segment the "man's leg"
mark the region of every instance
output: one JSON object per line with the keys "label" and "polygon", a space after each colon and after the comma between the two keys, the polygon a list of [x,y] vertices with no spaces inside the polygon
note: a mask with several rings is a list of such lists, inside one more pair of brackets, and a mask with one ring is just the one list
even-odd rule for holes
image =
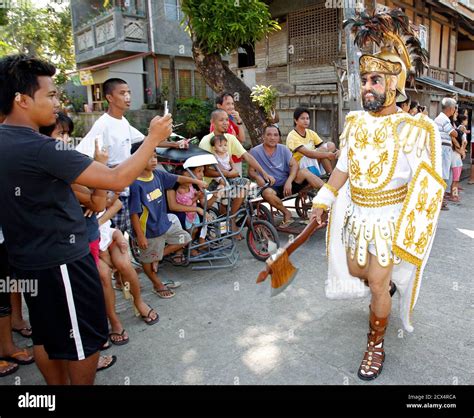
{"label": "man's leg", "polygon": [[393,268],[393,263],[387,267],[383,267],[379,264],[376,256],[369,253],[368,281],[372,296],[370,308],[369,326],[369,330],[367,346],[363,359],[359,368],[358,377],[364,380],[371,380],[376,378],[382,370],[385,358],[384,343],[385,332],[388,325],[388,321],[391,310],[390,281]]}
{"label": "man's leg", "polygon": [[10,357],[14,354],[18,354],[15,356],[16,360],[26,362],[32,362],[33,358],[30,350],[25,348],[20,348],[15,345],[12,338],[11,319],[9,315],[7,316],[0,316],[0,357]]}
{"label": "man's leg", "polygon": [[[326,158],[320,158],[322,159],[318,159],[319,163],[324,167],[325,171],[329,174],[331,174],[335,165],[335,160],[330,160]],[[337,148],[333,142],[326,142],[326,143],[320,146],[319,149],[330,152],[335,152]]]}
{"label": "man's leg", "polygon": [[[128,281],[130,288],[130,292],[133,297],[133,302],[141,315],[147,317],[151,309],[151,307],[144,302],[141,295],[140,284],[138,276],[131,263],[128,252],[122,253],[120,249],[117,245],[114,245],[110,251],[113,264],[120,273],[125,286]],[[154,320],[157,316],[155,312],[151,319]]]}
{"label": "man's leg", "polygon": [[43,345],[35,345],[33,346],[35,361],[37,365],[45,380],[48,385],[68,385],[70,381],[68,373],[67,364],[66,366],[67,360],[50,360],[48,355],[45,350]]}
{"label": "man's leg", "polygon": [[167,244],[163,251],[163,256],[166,256],[170,254],[177,253],[177,252],[182,253],[183,248],[184,250],[185,245],[177,244],[169,244],[168,246]]}
{"label": "man's leg", "polygon": [[71,384],[74,385],[93,385],[94,383],[97,367],[100,353],[96,352],[83,360],[77,361],[67,361],[66,364]]}
{"label": "man's leg", "polygon": [[262,196],[265,201],[266,201],[272,206],[283,213],[284,215],[284,222],[290,221],[292,219],[292,215],[290,211],[284,205],[282,201],[278,196],[275,190],[271,188],[267,188],[262,192]]}
{"label": "man's leg", "polygon": [[23,319],[22,312],[22,296],[20,292],[16,293],[11,293],[11,303],[12,307],[11,324],[13,329],[17,330],[22,336],[26,337],[30,337],[32,333],[31,328],[26,320]]}
{"label": "man's leg", "polygon": [[121,343],[129,339],[128,335],[124,329],[118,315],[115,310],[115,292],[112,286],[111,278],[112,270],[109,265],[113,265],[110,257],[109,250],[101,252],[98,266],[99,274],[104,294],[106,312],[109,323],[110,321],[111,333],[110,338],[113,343]]}
{"label": "man's leg", "polygon": [[369,253],[369,260],[368,281],[372,296],[371,305],[372,310],[377,317],[389,317],[391,310],[391,299],[389,291],[390,289],[390,281],[393,268],[393,263],[387,267],[383,267],[379,264],[375,255]]}
{"label": "man's leg", "polygon": [[[244,198],[245,197],[237,197],[232,199],[231,208],[231,215],[235,215],[239,210],[242,205]],[[232,218],[231,219],[231,223],[232,231],[235,232],[239,231],[239,228],[236,223],[236,218],[234,217]],[[240,234],[236,236],[237,239],[241,239],[243,238]],[[235,190],[239,190],[238,188],[234,187],[231,192],[237,193],[233,191]]]}
{"label": "man's leg", "polygon": [[324,182],[318,177],[312,173],[307,169],[300,169],[295,179],[295,183],[300,184],[304,182],[305,181],[307,181],[310,186],[314,189],[320,189],[324,184]]}

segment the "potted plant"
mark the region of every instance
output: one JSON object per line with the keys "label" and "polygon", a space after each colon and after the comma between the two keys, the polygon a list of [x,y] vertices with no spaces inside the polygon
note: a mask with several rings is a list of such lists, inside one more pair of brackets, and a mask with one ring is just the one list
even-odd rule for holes
{"label": "potted plant", "polygon": [[276,111],[276,103],[278,96],[278,91],[274,87],[270,86],[260,85],[256,85],[252,90],[251,97],[253,102],[255,103],[263,109],[266,116],[267,121],[270,123],[276,123],[280,120]]}

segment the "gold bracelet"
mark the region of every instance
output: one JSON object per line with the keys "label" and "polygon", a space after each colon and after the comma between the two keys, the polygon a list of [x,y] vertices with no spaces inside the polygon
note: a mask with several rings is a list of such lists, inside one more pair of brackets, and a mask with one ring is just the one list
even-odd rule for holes
{"label": "gold bracelet", "polygon": [[338,190],[334,187],[331,185],[327,183],[325,183],[324,182],[323,187],[325,187],[330,191],[331,191],[336,198],[338,195]]}
{"label": "gold bracelet", "polygon": [[326,205],[322,203],[314,203],[312,207],[314,209],[323,209],[324,211],[328,211],[329,209],[330,208]]}

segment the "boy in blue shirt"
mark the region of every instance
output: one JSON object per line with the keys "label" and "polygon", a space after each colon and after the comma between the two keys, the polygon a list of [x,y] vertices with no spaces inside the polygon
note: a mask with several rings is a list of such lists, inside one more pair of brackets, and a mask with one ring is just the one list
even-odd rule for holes
{"label": "boy in blue shirt", "polygon": [[[189,233],[183,229],[177,216],[173,214],[168,214],[166,198],[166,190],[172,189],[176,183],[183,184],[195,184],[201,188],[206,188],[208,184],[203,181],[189,177],[173,175],[161,170],[155,170],[158,164],[156,154],[149,159],[147,166],[130,188],[129,204],[132,228],[140,250],[140,261],[148,278],[152,281],[155,293],[162,298],[170,298],[174,296],[173,292],[163,285],[153,268],[153,264],[161,260],[164,255],[176,253],[175,259],[183,260],[182,250],[191,240]],[[142,143],[137,143],[132,146],[132,155],[140,147]],[[168,245],[165,250],[165,243]]]}

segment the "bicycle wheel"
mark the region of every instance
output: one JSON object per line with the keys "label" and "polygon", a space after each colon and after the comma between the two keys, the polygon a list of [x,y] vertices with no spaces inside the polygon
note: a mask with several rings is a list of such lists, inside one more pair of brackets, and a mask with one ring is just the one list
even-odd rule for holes
{"label": "bicycle wheel", "polygon": [[246,238],[248,248],[251,253],[257,260],[264,261],[271,255],[270,251],[274,251],[279,248],[280,245],[278,232],[271,223],[263,220],[257,220],[253,222],[253,227],[248,227]]}
{"label": "bicycle wheel", "polygon": [[137,242],[133,237],[129,235],[129,243],[130,251],[134,260],[138,263],[140,263],[139,259],[140,253],[140,249]]}
{"label": "bicycle wheel", "polygon": [[207,213],[210,215],[211,219],[209,222],[207,231],[206,240],[211,241],[209,240],[214,240],[220,236],[220,231],[218,226],[214,221],[220,217],[219,212],[217,208],[211,207],[207,209]]}
{"label": "bicycle wheel", "polygon": [[312,208],[312,201],[316,194],[314,191],[309,191],[307,192],[298,194],[298,195],[295,200],[295,208],[297,215],[301,218],[308,218],[308,213]]}
{"label": "bicycle wheel", "polygon": [[269,209],[261,203],[257,204],[258,203],[253,203],[254,212],[256,213],[258,219],[266,221],[272,224],[272,217]]}

